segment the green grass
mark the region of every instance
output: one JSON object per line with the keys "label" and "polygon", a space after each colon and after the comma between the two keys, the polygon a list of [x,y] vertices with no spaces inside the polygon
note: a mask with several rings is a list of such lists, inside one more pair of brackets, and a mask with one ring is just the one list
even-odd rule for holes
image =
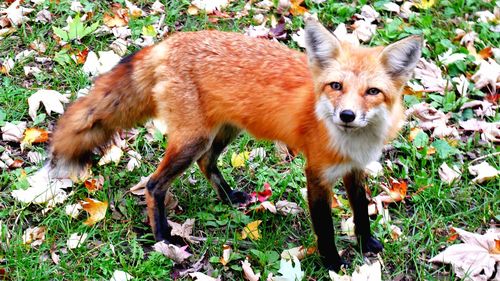
{"label": "green grass", "polygon": [[[26,151],[20,153],[19,144],[0,140],[0,152],[11,149],[15,158],[26,160],[22,168],[2,170],[0,176],[0,280],[4,270],[8,280],[54,280],[109,279],[115,270],[123,270],[140,280],[168,280],[201,259],[205,265],[201,271],[230,280],[242,280],[241,261],[248,257],[254,269],[260,272],[264,281],[269,272],[276,274],[279,267],[279,254],[285,249],[297,246],[314,247],[315,239],[307,212],[292,216],[275,215],[268,212],[249,212],[219,203],[214,192],[197,167],[193,166],[176,180],[172,188],[181,208],[169,214],[171,220],[182,222],[189,218],[196,218],[194,236],[206,237],[206,241],[189,246],[193,254],[188,264],[179,266],[152,249],[154,241],[147,220],[143,198],[129,194],[128,189],[155,169],[163,153],[167,140],[149,142],[144,139],[145,129],[140,128],[141,135],[129,145],[143,156],[142,166],[132,172],[127,172],[125,159],[117,165],[93,166],[93,173],[105,177],[103,189],[91,195],[81,184],[75,185],[65,203],[43,214],[44,206],[20,203],[11,198],[10,191],[27,186],[25,174],[38,169],[26,159]],[[393,144],[394,149],[386,152],[383,157],[393,162],[391,170],[384,164],[384,174],[377,178],[371,178],[369,184],[375,196],[381,191],[380,183],[389,181],[389,177],[404,179],[409,183],[408,197],[404,202],[389,205],[392,223],[400,227],[404,236],[393,242],[387,225],[372,223],[372,231],[386,246],[381,256],[384,263],[383,280],[455,280],[449,267],[429,264],[427,260],[448,245],[449,226],[458,226],[474,232],[484,232],[491,222],[499,224],[500,182],[498,178],[483,184],[473,184],[466,168],[472,159],[467,152],[480,156],[499,151],[495,145],[481,141],[477,133],[460,139],[451,155],[425,154],[433,138],[420,150],[407,140],[408,127]],[[383,19],[369,45],[386,44],[412,34],[423,34],[427,41],[423,57],[434,60],[450,47],[456,52],[468,52],[454,38],[456,28],[476,31],[481,42],[475,45],[477,49],[500,45],[500,34],[489,31],[489,24],[468,24],[465,18],[480,10],[493,10],[496,1],[441,1],[429,10],[417,10],[421,14],[404,20],[380,8],[384,1],[374,2]],[[273,143],[256,140],[245,134],[231,144],[221,157],[219,165],[230,185],[249,192],[262,189],[264,183],[269,182],[273,190],[272,201],[285,200],[296,202],[306,211],[308,206],[298,191],[305,186],[304,159],[300,156],[285,164],[278,156]],[[58,115],[46,116],[34,124],[28,115],[27,98],[38,89],[52,89],[75,96],[77,91],[92,84],[79,65],[72,63],[62,65],[53,61],[41,64],[30,57],[15,65],[9,74],[0,77],[0,123],[27,121],[30,128],[34,125],[51,130]],[[0,59],[11,57],[28,48],[30,43],[37,39],[46,44],[48,50],[40,56],[52,58],[60,51],[51,26],[64,27],[68,16],[74,17],[76,13],[70,10],[70,0],[61,0],[59,4],[47,0],[28,16],[32,19],[43,7],[52,12],[53,20],[50,24],[30,22],[24,24],[12,34],[0,41]],[[163,1],[168,12],[164,23],[170,31],[212,29],[241,32],[252,23],[253,12],[239,19],[222,19],[213,24],[207,15],[190,16],[186,14],[190,1],[178,1]],[[321,21],[331,29],[339,23],[352,24],[352,16],[360,11],[363,1],[354,4],[330,1],[320,4],[304,1],[311,12],[317,12]],[[83,225],[85,214],[74,220],[65,214],[64,207],[87,197],[108,201],[110,205],[105,219],[91,227]],[[409,104],[426,101],[452,114],[452,123],[471,118],[458,110],[465,100],[449,93],[447,100],[433,100],[431,95],[407,98]],[[110,35],[98,36],[91,34],[78,41],[70,42],[74,50],[90,49],[94,51],[107,50],[114,37]],[[263,147],[267,154],[265,159],[254,161],[244,169],[231,167],[231,154]],[[337,231],[337,247],[346,250],[345,257],[353,262],[349,272],[363,263],[363,256],[357,252],[357,244]],[[302,267],[311,280],[328,280],[328,272],[320,266],[319,255],[313,254],[302,260]],[[443,162],[460,166],[463,173],[460,180],[449,186],[441,182],[437,170]],[[46,226],[45,242],[35,248],[23,244],[22,235],[27,227]],[[257,241],[240,240],[240,232],[246,224],[255,220],[263,220],[260,229],[263,238]],[[468,73],[475,73],[477,67],[471,63],[464,64],[456,63],[442,69],[446,79]],[[103,14],[112,10],[108,1],[85,1],[81,3],[93,8],[94,14],[89,23],[102,22]],[[157,22],[159,15],[132,20],[129,24],[135,37],[139,37],[143,26]],[[89,234],[88,239],[82,247],[72,250],[66,248],[66,240],[75,232]],[[227,266],[221,266],[222,246],[227,243],[232,244],[234,256]],[[286,30],[289,35],[304,25],[302,17],[292,15]],[[43,72],[33,77],[24,77],[23,65],[38,66]],[[338,230],[341,215],[350,213],[347,207],[332,213]],[[236,13],[244,7],[244,1],[234,1],[227,10]],[[500,157],[496,155],[484,159],[499,169]],[[50,258],[52,247],[61,260],[56,266]],[[473,88],[469,98],[479,99],[485,94]],[[333,190],[345,199],[345,191],[338,183]],[[45,144],[36,144],[27,151],[44,151]],[[133,1],[147,10],[152,1]],[[297,48],[297,44],[288,38],[282,43]],[[129,53],[138,49],[133,43],[128,49]],[[498,112],[490,121],[500,121]],[[273,8],[268,14],[277,14]]]}

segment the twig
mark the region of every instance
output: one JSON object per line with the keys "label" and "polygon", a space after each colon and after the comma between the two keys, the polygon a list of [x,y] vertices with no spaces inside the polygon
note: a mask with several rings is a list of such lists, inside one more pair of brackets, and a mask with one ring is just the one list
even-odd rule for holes
{"label": "twig", "polygon": [[480,160],[487,158],[491,156],[493,156],[500,155],[500,152],[493,152],[495,153],[491,153],[477,158],[470,161],[469,164],[469,165]]}

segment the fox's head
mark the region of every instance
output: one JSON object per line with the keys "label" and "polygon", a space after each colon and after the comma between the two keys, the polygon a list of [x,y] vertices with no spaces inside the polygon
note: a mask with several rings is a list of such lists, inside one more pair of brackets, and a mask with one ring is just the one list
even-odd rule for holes
{"label": "fox's head", "polygon": [[395,114],[401,115],[402,109],[402,99],[401,92],[402,88],[410,77],[421,55],[422,38],[418,36],[412,36],[401,40],[386,47],[365,47],[355,46],[347,42],[342,42],[314,19],[309,19],[306,24],[306,47],[310,68],[314,81],[315,92],[317,96],[316,107],[317,116],[326,122],[331,129],[346,134],[369,130],[371,126],[382,127],[385,132],[378,132],[378,134],[386,134],[396,121]]}

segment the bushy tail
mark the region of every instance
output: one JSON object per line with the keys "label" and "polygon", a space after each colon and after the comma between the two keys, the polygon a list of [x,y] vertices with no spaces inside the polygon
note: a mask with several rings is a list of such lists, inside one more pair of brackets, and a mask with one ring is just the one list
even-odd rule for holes
{"label": "bushy tail", "polygon": [[85,170],[85,166],[90,162],[93,150],[107,144],[115,132],[132,127],[154,116],[156,109],[151,90],[154,83],[152,75],[142,58],[148,49],[144,49],[133,55],[124,59],[112,70],[96,79],[94,86],[88,95],[79,99],[71,105],[59,120],[53,133],[49,152],[51,165],[57,177],[79,176],[81,171]]}

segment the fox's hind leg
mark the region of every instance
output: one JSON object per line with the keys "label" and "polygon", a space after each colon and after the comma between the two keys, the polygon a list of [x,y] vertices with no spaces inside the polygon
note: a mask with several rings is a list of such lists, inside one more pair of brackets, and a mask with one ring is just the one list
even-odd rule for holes
{"label": "fox's hind leg", "polygon": [[364,173],[359,170],[353,170],[343,178],[344,184],[346,189],[350,204],[354,214],[355,233],[358,238],[358,241],[361,245],[362,253],[370,252],[377,253],[383,250],[383,245],[371,235],[370,224],[368,214],[368,201],[366,197],[366,193],[363,185]]}
{"label": "fox's hind leg", "polygon": [[201,170],[214,188],[215,188],[219,198],[226,203],[246,203],[249,199],[249,195],[244,192],[231,189],[231,188],[224,178],[217,166],[217,159],[227,145],[239,134],[240,130],[234,126],[228,125],[224,125],[219,130],[213,141],[209,150],[203,154],[201,158],[197,162]]}
{"label": "fox's hind leg", "polygon": [[207,135],[200,135],[180,138],[175,135],[170,135],[168,146],[163,159],[156,170],[151,177],[146,187],[146,198],[148,215],[150,222],[156,241],[164,241],[171,242],[171,228],[168,224],[165,209],[165,196],[173,180],[185,170],[204,153],[207,151],[211,143],[211,138]]}

